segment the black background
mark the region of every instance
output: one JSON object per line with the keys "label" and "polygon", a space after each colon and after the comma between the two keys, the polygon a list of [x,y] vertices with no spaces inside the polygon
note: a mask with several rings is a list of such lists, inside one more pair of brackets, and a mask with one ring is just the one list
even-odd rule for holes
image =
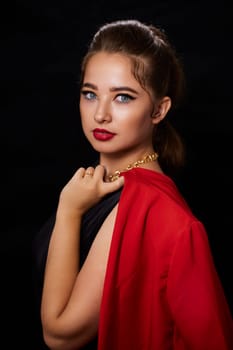
{"label": "black background", "polygon": [[205,224],[216,264],[231,310],[233,310],[232,253],[232,145],[232,79],[231,75],[232,65],[231,47],[232,43],[231,10],[223,1],[119,1],[114,2],[96,1],[16,1],[16,12],[11,1],[1,13],[2,30],[1,35],[1,90],[2,94],[1,115],[1,171],[3,178],[1,182],[2,243],[1,248],[2,267],[1,282],[4,330],[1,340],[8,343],[7,349],[18,347],[34,350],[38,348],[37,333],[32,294],[31,271],[31,241],[40,227],[55,208],[59,191],[78,166],[89,164],[95,155],[82,134],[76,102],[79,65],[91,36],[102,23],[115,19],[134,18],[162,26],[182,57],[187,77],[187,91],[186,102],[174,120],[174,124],[185,140],[188,155],[186,166],[177,183],[195,213]]}

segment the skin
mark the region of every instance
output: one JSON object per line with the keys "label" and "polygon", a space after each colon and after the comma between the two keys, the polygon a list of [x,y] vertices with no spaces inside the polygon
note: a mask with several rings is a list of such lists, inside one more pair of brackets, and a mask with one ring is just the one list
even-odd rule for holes
{"label": "skin", "polygon": [[[79,239],[80,227],[83,214],[106,194],[114,191],[123,186],[125,180],[122,176],[117,180],[111,183],[106,181],[106,175],[113,172],[117,169],[123,169],[127,164],[142,158],[146,154],[153,152],[152,141],[152,133],[154,126],[164,118],[171,105],[170,99],[165,97],[159,101],[153,102],[151,97],[140,85],[132,74],[130,61],[126,56],[101,52],[93,56],[87,64],[80,96],[80,113],[84,133],[94,149],[100,153],[100,163],[95,169],[91,167],[78,169],[74,175],[61,191],[57,211],[56,220],[50,243],[46,267],[41,309],[41,317],[45,342],[51,349],[62,350],[78,349],[97,335],[100,306],[109,251],[117,210],[117,205],[103,223],[92,245],[86,260],[81,269],[79,269]],[[111,140],[105,141],[96,140],[93,134],[95,128],[105,129],[115,134]],[[161,172],[158,162],[144,163],[144,167]]]}

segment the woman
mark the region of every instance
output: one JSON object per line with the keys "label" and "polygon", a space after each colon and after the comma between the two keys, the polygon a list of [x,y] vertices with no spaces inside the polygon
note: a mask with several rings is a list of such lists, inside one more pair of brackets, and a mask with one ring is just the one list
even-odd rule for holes
{"label": "woman", "polygon": [[61,192],[55,218],[50,223],[50,228],[41,230],[48,240],[51,233],[44,277],[41,308],[41,316],[44,339],[50,349],[70,349],[95,348],[101,350],[189,350],[233,350],[233,326],[230,311],[214,265],[204,225],[193,214],[178,190],[172,177],[183,163],[184,153],[181,140],[166,118],[172,109],[177,106],[182,96],[184,81],[182,65],[164,33],[156,27],[133,20],[124,20],[107,24],[101,27],[94,36],[81,66],[80,111],[83,130],[92,147],[100,154],[96,166],[80,167]]}

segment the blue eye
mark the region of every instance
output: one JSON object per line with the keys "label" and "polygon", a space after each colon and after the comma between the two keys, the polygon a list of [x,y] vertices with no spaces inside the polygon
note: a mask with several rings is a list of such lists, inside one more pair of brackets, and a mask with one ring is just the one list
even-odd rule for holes
{"label": "blue eye", "polygon": [[119,94],[119,96],[118,94],[116,98],[119,102],[123,103],[127,103],[134,99],[135,98],[127,94]]}
{"label": "blue eye", "polygon": [[81,91],[81,93],[84,97],[85,99],[90,100],[96,99],[96,94],[94,92],[88,91]]}

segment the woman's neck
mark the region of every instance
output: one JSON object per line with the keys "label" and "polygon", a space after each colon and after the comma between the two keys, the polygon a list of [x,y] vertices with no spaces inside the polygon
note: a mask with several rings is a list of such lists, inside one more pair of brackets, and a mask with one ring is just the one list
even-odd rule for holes
{"label": "woman's neck", "polygon": [[118,178],[121,172],[130,170],[137,167],[144,168],[157,171],[162,172],[161,168],[158,161],[158,154],[153,150],[149,150],[139,154],[124,155],[120,157],[115,155],[114,156],[104,155],[100,155],[100,163],[105,167],[106,171],[106,181],[113,181]]}

